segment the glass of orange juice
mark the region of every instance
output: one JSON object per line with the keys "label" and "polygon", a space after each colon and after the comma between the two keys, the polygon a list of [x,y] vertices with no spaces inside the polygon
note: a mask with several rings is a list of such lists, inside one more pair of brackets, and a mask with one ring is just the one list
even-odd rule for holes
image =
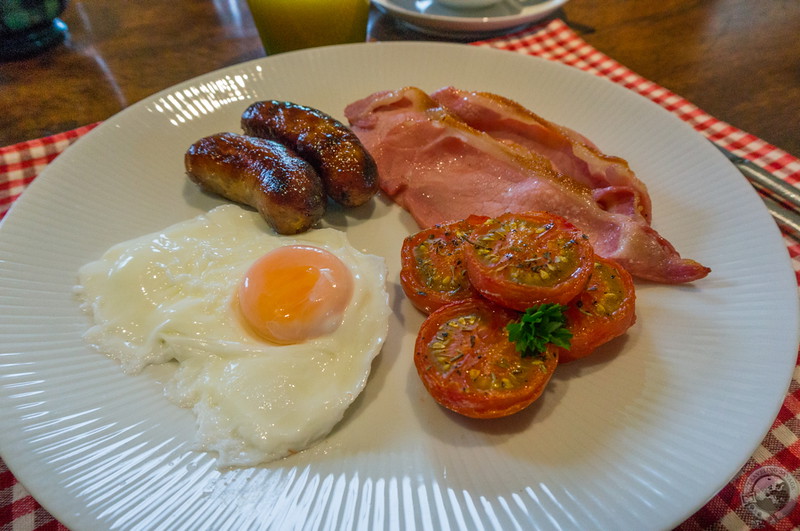
{"label": "glass of orange juice", "polygon": [[369,11],[369,0],[248,0],[249,7],[267,55],[271,55],[293,50],[335,44],[365,41]]}

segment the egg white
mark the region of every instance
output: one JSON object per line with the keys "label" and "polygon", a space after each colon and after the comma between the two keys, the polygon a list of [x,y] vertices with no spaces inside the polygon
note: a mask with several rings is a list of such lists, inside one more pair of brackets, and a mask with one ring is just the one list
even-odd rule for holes
{"label": "egg white", "polygon": [[[248,466],[266,462],[303,450],[329,433],[366,384],[374,357],[379,353],[387,333],[389,312],[385,261],[380,257],[364,254],[350,246],[344,233],[333,229],[319,229],[291,237],[276,236],[258,214],[234,205],[225,205],[156,233],[114,245],[98,260],[81,267],[76,291],[86,312],[91,315],[94,323],[84,336],[87,343],[120,363],[125,372],[135,374],[149,365],[177,362],[178,368],[164,390],[167,396],[181,407],[192,407],[197,419],[199,448],[217,453],[219,466]],[[244,273],[256,259],[281,245],[308,244],[326,249],[340,258],[354,275],[354,292],[340,325],[333,333],[293,345],[273,345],[249,333],[239,320],[232,302]]]}

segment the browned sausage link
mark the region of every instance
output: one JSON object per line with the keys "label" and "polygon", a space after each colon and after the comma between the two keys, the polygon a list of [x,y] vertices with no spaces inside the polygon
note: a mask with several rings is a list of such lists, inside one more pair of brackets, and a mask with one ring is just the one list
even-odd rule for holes
{"label": "browned sausage link", "polygon": [[320,177],[309,164],[283,145],[269,140],[230,133],[220,133],[199,140],[189,147],[185,156],[185,166],[189,179],[199,185],[204,191],[220,195],[230,200],[254,207],[279,234],[294,234],[307,230],[322,217],[325,211],[326,198]]}
{"label": "browned sausage link", "polygon": [[328,195],[335,201],[346,207],[358,206],[367,202],[378,191],[377,167],[374,160],[361,143],[357,136],[346,126],[334,118],[316,109],[284,101],[263,101],[252,104],[242,115],[242,128],[246,134],[274,140],[289,146],[312,164],[321,176]]}

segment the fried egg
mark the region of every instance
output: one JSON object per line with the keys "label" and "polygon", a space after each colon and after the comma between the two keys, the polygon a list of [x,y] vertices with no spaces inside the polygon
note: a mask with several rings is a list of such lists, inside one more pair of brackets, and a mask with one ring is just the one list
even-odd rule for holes
{"label": "fried egg", "polygon": [[274,460],[304,449],[329,434],[367,383],[372,361],[386,340],[389,312],[385,263],[382,257],[365,254],[352,247],[341,230],[319,229],[290,237],[274,235],[259,215],[235,205],[226,205],[153,234],[114,245],[97,260],[81,267],[76,292],[93,323],[84,336],[87,343],[120,363],[126,373],[138,373],[149,365],[172,364],[178,365],[164,391],[168,398],[180,406],[193,409],[197,419],[199,448],[217,453],[219,466],[249,466]]}

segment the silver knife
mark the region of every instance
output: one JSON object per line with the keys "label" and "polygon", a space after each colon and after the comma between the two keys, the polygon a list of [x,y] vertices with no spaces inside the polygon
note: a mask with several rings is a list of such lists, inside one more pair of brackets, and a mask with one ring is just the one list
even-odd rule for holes
{"label": "silver knife", "polygon": [[[718,145],[714,144],[726,157],[750,182],[770,191],[776,194],[796,209],[800,210],[800,190],[786,183],[747,159],[736,155]],[[792,236],[796,239],[800,239],[800,214],[795,210],[789,210],[770,198],[761,197],[771,215],[781,224],[792,230]]]}

